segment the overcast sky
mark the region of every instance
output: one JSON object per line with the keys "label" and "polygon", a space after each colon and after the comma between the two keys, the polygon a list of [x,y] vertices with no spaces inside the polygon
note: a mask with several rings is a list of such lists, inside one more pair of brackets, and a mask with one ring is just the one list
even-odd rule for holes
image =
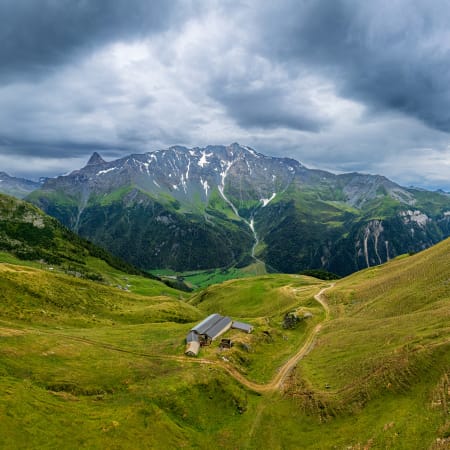
{"label": "overcast sky", "polygon": [[401,184],[450,190],[450,4],[445,0],[276,0],[204,0],[0,0],[0,170],[24,177],[54,176],[83,166],[94,150],[107,159],[164,148],[178,143],[189,147],[240,142],[268,155],[293,157],[306,165],[336,172],[353,171],[383,174]]}

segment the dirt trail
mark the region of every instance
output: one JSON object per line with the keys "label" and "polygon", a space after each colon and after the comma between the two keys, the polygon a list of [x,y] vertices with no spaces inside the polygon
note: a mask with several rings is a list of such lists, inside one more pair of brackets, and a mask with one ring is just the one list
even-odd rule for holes
{"label": "dirt trail", "polygon": [[328,304],[327,304],[323,294],[326,290],[331,288],[335,285],[333,284],[325,288],[324,288],[317,294],[314,297],[323,307],[325,311],[325,317],[324,321],[314,327],[310,334],[300,349],[279,369],[277,374],[269,383],[261,384],[250,381],[235,368],[227,363],[221,361],[215,362],[226,371],[235,379],[243,385],[252,390],[259,393],[263,393],[278,390],[282,387],[283,383],[290,372],[298,362],[300,360],[310,352],[314,345],[316,336],[321,330],[323,322],[329,320],[330,313]]}
{"label": "dirt trail", "polygon": [[196,358],[187,358],[183,356],[169,355],[157,355],[134,351],[90,339],[51,332],[51,334],[55,334],[65,338],[80,341],[85,343],[102,347],[109,350],[132,354],[153,359],[167,360],[171,360],[184,363],[201,364],[207,364],[213,366],[220,367],[241,384],[254,391],[260,393],[264,393],[274,391],[281,389],[286,378],[298,361],[308,354],[314,346],[316,337],[320,331],[324,322],[328,321],[330,316],[330,310],[323,294],[327,290],[333,287],[334,283],[329,286],[320,290],[314,297],[316,301],[320,303],[324,309],[325,313],[325,319],[314,327],[304,343],[294,355],[280,367],[275,377],[269,383],[263,384],[256,383],[249,380],[230,364],[224,361],[213,361],[208,359]]}
{"label": "dirt trail", "polygon": [[254,391],[261,393],[278,390],[282,387],[283,383],[290,372],[298,362],[300,360],[310,352],[314,345],[316,336],[320,331],[324,322],[329,320],[330,314],[329,306],[328,305],[323,294],[327,290],[333,287],[334,283],[323,289],[313,297],[321,304],[325,311],[325,317],[324,321],[316,325],[300,349],[279,369],[277,375],[269,383],[263,384],[259,384],[248,380],[233,367],[225,364],[220,364],[227,372],[243,385]]}
{"label": "dirt trail", "polygon": [[[320,332],[323,322],[319,323],[321,324],[316,325],[301,348],[281,367],[278,373],[272,381],[264,386],[249,382],[241,377],[237,378],[234,373],[232,375],[244,385],[249,388],[260,393],[270,391],[274,392],[282,387],[284,381],[292,369],[293,369],[300,359],[307,355],[314,345],[316,336]],[[267,402],[259,402],[251,427],[249,428],[248,439],[248,446],[249,448],[256,430],[260,423],[263,412],[267,406]],[[331,288],[336,284],[334,283],[323,289],[313,297],[319,302],[325,311],[325,317],[324,321],[328,321],[330,317],[330,310],[323,295],[326,290]]]}
{"label": "dirt trail", "polygon": [[[313,297],[321,304],[325,311],[325,320],[315,326],[300,349],[285,363],[279,369],[277,374],[269,383],[261,384],[250,381],[235,368],[224,361],[213,361],[208,359],[196,358],[186,358],[185,356],[167,355],[158,355],[135,351],[95,340],[82,337],[65,334],[48,330],[35,330],[34,333],[39,334],[48,334],[71,340],[77,341],[104,348],[108,350],[131,354],[142,357],[159,360],[170,360],[183,363],[202,364],[206,364],[212,366],[220,367],[241,384],[254,391],[260,393],[264,393],[279,390],[290,372],[298,362],[300,360],[309,353],[314,346],[316,336],[320,331],[324,322],[328,321],[330,316],[330,310],[323,294],[327,290],[333,287],[334,283],[322,290]],[[9,332],[24,332],[24,330],[16,330],[10,329]],[[25,332],[32,332],[30,329]]]}
{"label": "dirt trail", "polygon": [[[335,286],[335,282],[329,286],[320,290],[314,297],[316,301],[320,303],[324,309],[325,313],[325,319],[314,327],[304,343],[296,353],[285,363],[280,367],[275,377],[269,383],[263,384],[256,383],[249,380],[234,367],[224,361],[212,361],[207,359],[195,358],[188,358],[180,356],[162,355],[153,355],[125,350],[106,344],[101,344],[102,346],[111,350],[122,351],[135,354],[140,356],[185,362],[203,364],[207,364],[221,367],[231,376],[241,384],[254,391],[260,393],[264,393],[274,391],[281,389],[286,378],[297,363],[311,351],[314,346],[316,337],[320,331],[324,322],[328,321],[330,316],[330,309],[323,294],[327,290]],[[93,344],[100,344],[97,342],[80,338],[75,338]]]}

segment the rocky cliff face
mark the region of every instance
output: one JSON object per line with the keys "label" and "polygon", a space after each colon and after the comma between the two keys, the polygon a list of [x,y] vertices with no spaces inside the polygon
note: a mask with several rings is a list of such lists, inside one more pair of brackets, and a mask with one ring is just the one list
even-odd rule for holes
{"label": "rocky cliff face", "polygon": [[372,265],[379,264],[406,251],[416,251],[429,246],[449,235],[450,199],[446,194],[406,189],[383,177],[355,173],[340,175],[309,169],[293,159],[267,157],[248,147],[233,144],[229,146],[212,146],[190,149],[180,146],[143,154],[136,154],[108,163],[95,153],[86,166],[65,176],[47,180],[42,188],[30,195],[29,199],[74,230],[131,262],[145,268],[168,267],[180,270],[215,267],[248,263],[256,256],[278,271],[293,272],[309,268],[322,268],[344,274]]}

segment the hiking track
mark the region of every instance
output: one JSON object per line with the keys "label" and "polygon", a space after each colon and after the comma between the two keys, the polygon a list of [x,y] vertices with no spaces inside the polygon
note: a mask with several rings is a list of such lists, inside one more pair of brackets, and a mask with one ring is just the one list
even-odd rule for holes
{"label": "hiking track", "polygon": [[[334,283],[322,289],[318,293],[314,295],[315,300],[321,304],[325,311],[325,317],[323,321],[315,326],[297,352],[286,361],[278,370],[276,375],[270,382],[263,384],[250,381],[233,366],[224,361],[215,361],[203,358],[188,358],[184,356],[168,355],[159,355],[136,351],[131,350],[95,340],[79,336],[75,336],[48,330],[25,330],[9,328],[4,330],[12,332],[20,332],[51,335],[70,340],[76,341],[110,350],[135,355],[141,357],[158,360],[170,360],[190,364],[200,364],[213,366],[222,368],[232,377],[241,384],[251,390],[258,393],[264,393],[276,391],[282,389],[284,381],[291,371],[299,361],[311,351],[314,346],[316,338],[322,327],[323,323],[329,320],[330,316],[330,310],[323,294],[327,290],[333,287]],[[9,322],[1,320],[1,323],[11,325]]]}

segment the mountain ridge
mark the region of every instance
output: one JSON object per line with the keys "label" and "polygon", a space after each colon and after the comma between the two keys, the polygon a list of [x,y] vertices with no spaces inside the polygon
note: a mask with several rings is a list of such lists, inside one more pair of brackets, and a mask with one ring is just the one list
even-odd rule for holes
{"label": "mountain ridge", "polygon": [[18,198],[24,198],[32,192],[40,187],[41,187],[41,183],[30,180],[23,178],[11,176],[5,172],[1,171],[0,174],[0,192],[7,195],[11,195]]}
{"label": "mountain ridge", "polygon": [[228,146],[187,147],[175,146],[164,150],[130,155],[107,163],[95,152],[86,166],[67,175],[46,180],[42,188],[30,194],[29,199],[70,228],[134,264],[144,268],[171,268],[179,271],[244,264],[257,257],[281,272],[295,272],[307,269],[325,269],[343,275],[359,269],[384,262],[404,252],[414,252],[430,246],[449,235],[450,198],[447,194],[404,188],[383,176],[354,173],[336,175],[322,170],[309,169],[295,159],[266,156],[248,147],[235,143]]}

